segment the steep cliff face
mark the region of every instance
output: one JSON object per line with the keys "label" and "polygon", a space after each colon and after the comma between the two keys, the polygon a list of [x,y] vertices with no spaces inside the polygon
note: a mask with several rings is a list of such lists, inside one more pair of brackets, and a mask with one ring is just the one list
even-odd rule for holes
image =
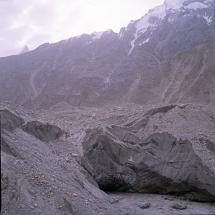
{"label": "steep cliff face", "polygon": [[53,44],[45,44],[30,52],[20,55],[0,59],[0,98],[1,102],[7,101],[13,104],[19,104],[31,107],[37,107],[48,108],[59,102],[65,102],[75,105],[97,105],[124,102],[131,102],[149,104],[180,102],[209,103],[214,104],[215,100],[214,93],[214,82],[215,78],[214,63],[215,55],[214,51],[215,41],[214,8],[215,4],[214,0],[190,1],[178,0],[173,2],[165,0],[164,4],[153,9],[140,19],[131,23],[117,34],[110,30],[109,31],[87,35],[86,34]]}
{"label": "steep cliff face", "polygon": [[190,52],[182,53],[177,56],[171,61],[169,81],[165,91],[163,95],[163,101],[168,102],[192,102],[210,104],[215,104],[215,87],[215,63],[214,59],[215,53],[215,42],[209,42],[211,43],[202,44],[193,48]]}

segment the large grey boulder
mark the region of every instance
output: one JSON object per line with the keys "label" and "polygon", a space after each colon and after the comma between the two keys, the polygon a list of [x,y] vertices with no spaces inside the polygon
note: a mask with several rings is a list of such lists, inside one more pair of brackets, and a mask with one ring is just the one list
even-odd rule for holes
{"label": "large grey boulder", "polygon": [[59,137],[63,135],[64,132],[60,128],[55,125],[52,125],[48,123],[45,124],[38,121],[29,121],[31,122],[27,122],[24,126],[23,124],[23,130],[41,140],[47,142],[49,141],[58,139]]}
{"label": "large grey boulder", "polygon": [[[202,106],[184,105],[179,106],[173,105],[150,110],[148,113],[128,124],[123,127],[115,126],[104,128],[93,129],[88,131],[83,143],[83,164],[95,179],[102,190],[108,191],[121,191],[134,192],[172,194],[181,195],[193,200],[206,201],[215,201],[215,155],[214,151],[215,143],[215,128],[214,111]],[[199,124],[195,124],[197,120]]]}
{"label": "large grey boulder", "polygon": [[11,131],[15,130],[17,128],[21,129],[31,135],[43,141],[47,142],[55,140],[62,136],[64,133],[62,129],[55,125],[52,125],[48,123],[43,123],[39,121],[26,121],[21,117],[15,113],[7,109],[2,109],[1,111],[0,109],[1,123],[1,129],[3,129]]}
{"label": "large grey boulder", "polygon": [[7,109],[3,109],[1,110],[0,111],[0,115],[1,129],[13,130],[18,127],[21,127],[24,123],[24,119],[23,119]]}

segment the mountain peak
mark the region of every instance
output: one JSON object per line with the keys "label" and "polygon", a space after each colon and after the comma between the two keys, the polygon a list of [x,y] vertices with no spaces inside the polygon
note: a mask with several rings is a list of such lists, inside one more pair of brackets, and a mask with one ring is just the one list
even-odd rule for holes
{"label": "mountain peak", "polygon": [[205,9],[209,7],[212,2],[215,2],[214,0],[204,0],[200,1],[196,0],[197,1],[185,0],[165,0],[163,4],[152,9],[144,16],[136,22],[136,27],[137,31],[144,30],[144,31],[149,27],[155,27],[159,22],[160,21],[164,19],[169,12],[170,11],[179,11]]}

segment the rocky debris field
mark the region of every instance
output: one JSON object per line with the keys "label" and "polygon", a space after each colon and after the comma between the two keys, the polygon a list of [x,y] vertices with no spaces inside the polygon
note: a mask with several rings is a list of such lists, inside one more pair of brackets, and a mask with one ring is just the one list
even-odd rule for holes
{"label": "rocky debris field", "polygon": [[103,215],[133,215],[154,214],[158,215],[215,214],[215,112],[214,107],[199,105],[171,105],[159,107],[130,105],[120,107],[92,108],[81,108],[57,106],[45,111],[34,112],[21,108],[1,107],[1,174],[2,196],[1,214],[14,215],[46,214]]}

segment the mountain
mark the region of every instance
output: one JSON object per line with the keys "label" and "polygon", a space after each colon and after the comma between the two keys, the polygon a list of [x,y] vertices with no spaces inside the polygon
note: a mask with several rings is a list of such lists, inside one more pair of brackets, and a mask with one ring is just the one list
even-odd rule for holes
{"label": "mountain", "polygon": [[0,58],[0,99],[2,103],[6,102],[17,105],[21,105],[32,108],[49,108],[58,103],[64,102],[75,105],[97,106],[132,102],[139,104],[192,103],[215,104],[215,29],[214,13],[215,1],[209,0],[195,1],[191,0],[166,0],[164,4],[153,9],[140,19],[132,22],[126,27],[122,28],[118,34],[110,30],[89,35],[85,34],[52,44],[43,44],[36,49],[21,55]]}
{"label": "mountain", "polygon": [[139,20],[132,21],[117,34],[111,30],[89,34],[85,34],[52,44],[43,44],[36,49],[14,56],[0,58],[0,90],[1,184],[2,198],[0,215],[31,215],[36,214],[51,215],[63,215],[67,214],[80,215],[162,215],[213,214],[215,210],[215,65],[215,27],[214,14],[215,0],[166,0],[164,4],[151,10]]}

